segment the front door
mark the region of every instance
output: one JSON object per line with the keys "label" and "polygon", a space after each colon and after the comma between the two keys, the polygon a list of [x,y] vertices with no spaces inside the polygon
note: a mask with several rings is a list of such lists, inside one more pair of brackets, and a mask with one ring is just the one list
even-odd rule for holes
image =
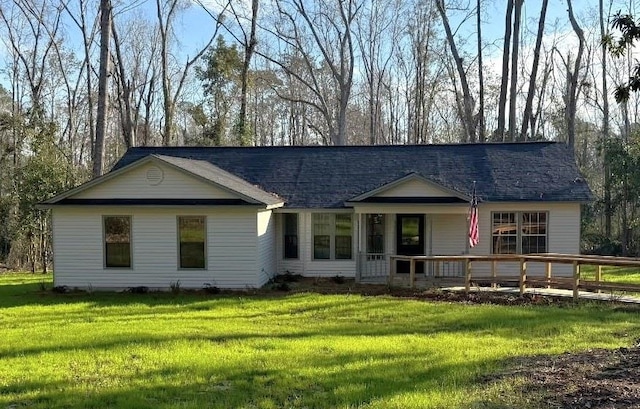
{"label": "front door", "polygon": [[[398,214],[396,220],[396,228],[397,232],[396,247],[398,255],[425,255],[425,218],[424,214]],[[409,273],[410,265],[408,261],[399,261],[397,265],[397,273]],[[419,261],[416,265],[416,273],[424,273],[424,263]]]}

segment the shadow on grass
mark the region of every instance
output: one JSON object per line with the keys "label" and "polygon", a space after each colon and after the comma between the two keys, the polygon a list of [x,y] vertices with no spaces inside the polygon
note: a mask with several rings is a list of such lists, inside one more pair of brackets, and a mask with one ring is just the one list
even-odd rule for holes
{"label": "shadow on grass", "polygon": [[[484,355],[454,361],[446,347],[416,348],[453,339],[470,339],[469,349],[491,346],[501,338],[511,341],[502,345],[537,345],[584,328],[606,328],[607,334],[620,330],[627,334],[640,333],[640,325],[635,314],[614,311],[602,305],[581,304],[577,307],[531,306],[494,306],[423,302],[382,297],[344,296],[321,296],[314,294],[261,295],[143,294],[87,293],[59,294],[39,291],[39,283],[0,286],[0,306],[8,309],[0,318],[0,331],[15,337],[13,342],[0,345],[0,361],[25,372],[5,379],[0,368],[0,408],[11,406],[45,408],[95,408],[306,407],[358,407],[370,404],[379,407],[426,406],[430,399],[443,399],[431,407],[444,407],[480,387],[482,376],[507,362]],[[56,363],[49,379],[41,379],[28,372],[30,367],[48,358]],[[178,348],[197,352],[196,358],[172,359]],[[32,341],[27,334],[38,334],[41,329],[47,336]],[[139,362],[133,355],[142,350],[149,354]],[[411,396],[418,394],[424,400],[412,403]],[[369,348],[380,341],[388,347]],[[73,336],[55,339],[65,333]],[[341,349],[342,340],[349,344]]]}
{"label": "shadow on grass", "polygon": [[22,381],[0,387],[0,404],[44,408],[179,408],[302,407],[309,408],[374,406],[379,407],[403,407],[402,399],[408,395],[421,394],[423,401],[414,402],[413,407],[423,407],[435,397],[456,406],[455,400],[463,401],[464,391],[470,392],[479,386],[481,376],[487,369],[501,365],[501,361],[447,363],[442,357],[425,354],[405,353],[401,354],[354,354],[342,355],[316,354],[298,366],[279,368],[252,367],[251,362],[242,362],[231,365],[219,364],[194,368],[174,367],[142,372],[123,378],[116,386],[101,386],[101,381],[110,381],[107,374],[105,379],[70,375],[66,380],[46,381]]}

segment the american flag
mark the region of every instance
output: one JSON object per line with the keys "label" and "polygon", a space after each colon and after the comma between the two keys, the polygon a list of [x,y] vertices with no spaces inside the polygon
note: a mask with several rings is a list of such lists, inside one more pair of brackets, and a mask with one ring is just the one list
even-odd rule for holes
{"label": "american flag", "polygon": [[471,248],[475,247],[479,242],[478,217],[478,202],[476,193],[475,184],[474,185],[472,196],[470,204],[469,215],[469,244]]}

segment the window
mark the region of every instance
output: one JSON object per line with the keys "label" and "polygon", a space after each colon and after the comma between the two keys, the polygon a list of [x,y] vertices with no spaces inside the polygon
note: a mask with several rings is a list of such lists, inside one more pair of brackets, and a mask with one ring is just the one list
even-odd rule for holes
{"label": "window", "polygon": [[352,259],[352,214],[337,214],[321,213],[312,215],[313,233],[313,258],[321,260],[324,259]]}
{"label": "window", "polygon": [[284,247],[284,259],[298,259],[299,255],[298,250],[298,214],[292,213],[283,214]]}
{"label": "window", "polygon": [[333,215],[329,214],[313,214],[313,231],[314,253],[314,259],[331,259],[331,239]]}
{"label": "window", "polygon": [[352,223],[350,214],[335,214],[335,259],[352,259]]}
{"label": "window", "polygon": [[367,214],[367,218],[366,222],[367,226],[367,253],[374,254],[380,254],[384,253],[384,214]]}
{"label": "window", "polygon": [[541,253],[547,252],[547,216],[546,212],[532,212],[528,213],[521,213],[521,241],[522,239],[521,250],[522,254]]}
{"label": "window", "polygon": [[517,232],[516,213],[499,212],[492,214],[493,221],[492,225],[493,247],[493,254],[517,254]]}
{"label": "window", "polygon": [[493,254],[520,254],[543,253],[547,252],[547,220],[548,216],[547,212],[494,212],[492,215],[492,250]]}
{"label": "window", "polygon": [[131,216],[106,216],[103,218],[104,240],[104,246],[105,260],[104,264],[106,268],[131,268]]}
{"label": "window", "polygon": [[179,268],[186,269],[204,269],[206,257],[206,218],[203,216],[178,216],[179,261]]}

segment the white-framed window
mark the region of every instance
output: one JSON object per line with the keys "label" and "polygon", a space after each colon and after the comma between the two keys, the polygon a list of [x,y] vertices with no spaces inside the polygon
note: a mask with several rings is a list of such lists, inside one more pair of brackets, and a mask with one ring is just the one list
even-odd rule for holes
{"label": "white-framed window", "polygon": [[548,252],[548,212],[533,211],[524,211],[520,212],[492,212],[492,254],[521,254],[544,253]]}
{"label": "white-framed window", "polygon": [[366,232],[367,240],[366,244],[367,248],[367,253],[372,254],[384,254],[384,241],[385,219],[384,214],[366,214]]}
{"label": "white-framed window", "polygon": [[132,268],[132,263],[131,216],[113,215],[103,216],[104,260],[104,264],[105,268]]}
{"label": "white-framed window", "polygon": [[298,233],[298,221],[299,215],[296,213],[283,213],[283,259],[299,259]]}
{"label": "white-framed window", "polygon": [[313,248],[313,259],[318,260],[328,260],[332,259],[339,260],[348,260],[352,259],[353,254],[353,229],[352,214],[344,213],[315,213],[312,214]]}
{"label": "white-framed window", "polygon": [[178,236],[178,267],[181,269],[206,269],[206,216],[177,216]]}

